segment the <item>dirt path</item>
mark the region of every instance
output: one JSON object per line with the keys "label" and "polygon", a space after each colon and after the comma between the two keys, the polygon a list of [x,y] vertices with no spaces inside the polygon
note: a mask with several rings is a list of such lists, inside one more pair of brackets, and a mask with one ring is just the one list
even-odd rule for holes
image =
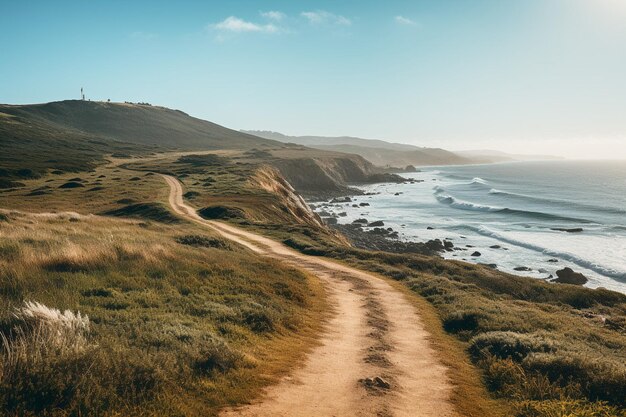
{"label": "dirt path", "polygon": [[365,272],[322,258],[303,255],[275,241],[221,222],[204,220],[182,200],[183,190],[180,182],[172,177],[163,175],[170,187],[169,202],[175,212],[201,225],[211,228],[222,235],[262,255],[278,259],[285,263],[307,271],[319,277],[326,286],[334,313],[327,324],[319,346],[309,354],[303,367],[296,369],[277,384],[267,389],[264,397],[250,405],[224,411],[223,416],[311,417],[316,416],[378,416],[437,417],[456,416],[449,399],[452,388],[446,374],[446,369],[437,359],[417,311],[404,295],[383,280]]}

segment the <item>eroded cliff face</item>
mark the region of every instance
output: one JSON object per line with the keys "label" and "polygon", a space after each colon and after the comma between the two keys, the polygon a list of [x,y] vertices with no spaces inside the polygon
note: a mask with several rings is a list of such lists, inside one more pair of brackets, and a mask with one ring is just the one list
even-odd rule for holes
{"label": "eroded cliff face", "polygon": [[377,172],[375,167],[364,159],[356,155],[341,155],[339,156],[295,158],[291,159],[280,159],[272,163],[298,192],[308,197],[323,197],[343,194],[351,192],[347,184],[356,183],[368,183]]}
{"label": "eroded cliff face", "polygon": [[328,227],[319,216],[319,215],[312,211],[301,196],[281,174],[276,168],[270,166],[264,165],[257,170],[254,175],[248,182],[251,186],[265,191],[275,196],[277,201],[272,204],[275,212],[280,212],[285,221],[308,226],[315,230],[323,233],[324,235],[337,243],[350,246],[349,241],[342,235],[336,231]]}
{"label": "eroded cliff face", "polygon": [[326,227],[320,217],[310,209],[304,200],[276,169],[269,166],[263,166],[256,171],[254,176],[250,180],[252,186],[257,187],[278,196],[279,200],[283,207],[281,207],[282,211],[286,211],[297,223],[306,224],[320,228]]}

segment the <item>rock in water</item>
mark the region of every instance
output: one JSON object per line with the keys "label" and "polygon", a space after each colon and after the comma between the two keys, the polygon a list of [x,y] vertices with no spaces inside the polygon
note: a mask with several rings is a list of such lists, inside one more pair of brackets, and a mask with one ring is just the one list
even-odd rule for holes
{"label": "rock in water", "polygon": [[589,281],[582,273],[574,272],[570,267],[566,267],[563,269],[556,271],[557,277],[553,282],[575,285],[583,285]]}
{"label": "rock in water", "polygon": [[371,223],[370,222],[369,227],[380,227],[384,226],[384,222],[382,221],[375,221]]}

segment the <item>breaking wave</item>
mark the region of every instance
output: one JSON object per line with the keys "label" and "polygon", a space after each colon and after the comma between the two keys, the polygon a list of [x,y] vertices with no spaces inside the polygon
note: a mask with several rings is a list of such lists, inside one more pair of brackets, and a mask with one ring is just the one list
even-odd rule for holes
{"label": "breaking wave", "polygon": [[457,209],[505,214],[516,215],[539,220],[552,220],[581,223],[594,223],[585,219],[573,218],[549,213],[516,209],[511,208],[485,205],[478,204],[458,199],[446,193],[446,191],[443,187],[435,186],[434,189],[434,193],[437,200],[441,203]]}
{"label": "breaking wave", "polygon": [[596,205],[576,203],[574,202],[547,198],[537,197],[524,194],[510,192],[497,189],[491,188],[488,194],[504,196],[508,198],[526,201],[563,206],[567,206],[571,207],[573,206],[589,210],[621,215],[626,214],[626,210],[612,207],[601,207]]}
{"label": "breaking wave", "polygon": [[508,237],[494,231],[484,226],[476,226],[464,225],[463,227],[476,232],[484,236],[490,237],[509,244],[532,250],[554,257],[571,262],[579,266],[593,271],[599,274],[625,282],[626,282],[626,271],[620,271],[600,265],[597,263],[567,252],[562,252],[553,250],[537,245],[517,239]]}

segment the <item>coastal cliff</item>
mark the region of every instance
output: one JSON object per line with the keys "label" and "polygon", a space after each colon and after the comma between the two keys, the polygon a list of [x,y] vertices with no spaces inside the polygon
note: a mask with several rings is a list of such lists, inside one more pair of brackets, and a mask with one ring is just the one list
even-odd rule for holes
{"label": "coastal cliff", "polygon": [[295,223],[306,224],[318,228],[326,228],[319,215],[312,211],[301,196],[297,193],[287,180],[284,179],[276,169],[269,166],[263,166],[256,171],[254,175],[250,180],[250,185],[254,186],[276,195],[281,206],[280,210],[291,216]]}
{"label": "coastal cliff", "polygon": [[335,196],[348,193],[358,193],[358,191],[349,187],[350,184],[360,184],[380,182],[401,182],[405,180],[396,175],[385,173],[363,158],[357,155],[343,154],[336,154],[329,156],[293,158],[276,160],[272,163],[297,191],[308,198],[322,198]]}

